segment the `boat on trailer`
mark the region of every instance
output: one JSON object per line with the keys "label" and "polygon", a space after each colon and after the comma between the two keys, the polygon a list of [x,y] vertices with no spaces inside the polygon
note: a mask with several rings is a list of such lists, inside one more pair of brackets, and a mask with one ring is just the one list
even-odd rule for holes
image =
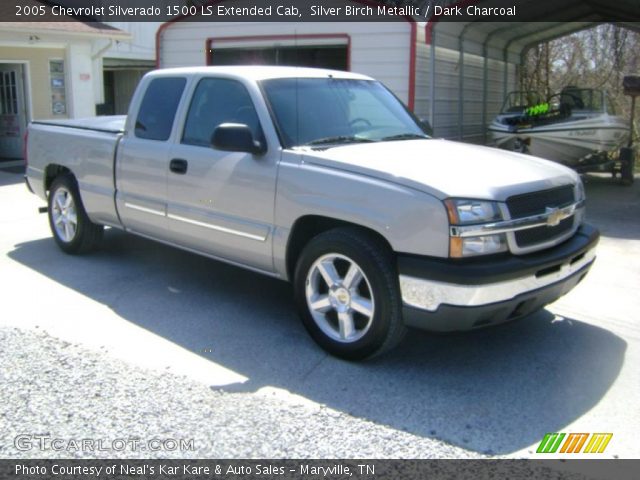
{"label": "boat on trailer", "polygon": [[501,148],[530,154],[558,162],[579,170],[605,170],[608,164],[613,164],[612,156],[629,138],[630,130],[628,122],[616,114],[614,106],[606,91],[586,88],[566,87],[558,94],[553,95],[543,102],[541,95],[536,92],[521,91],[511,92],[506,99],[500,114],[494,119],[489,128],[493,144]]}

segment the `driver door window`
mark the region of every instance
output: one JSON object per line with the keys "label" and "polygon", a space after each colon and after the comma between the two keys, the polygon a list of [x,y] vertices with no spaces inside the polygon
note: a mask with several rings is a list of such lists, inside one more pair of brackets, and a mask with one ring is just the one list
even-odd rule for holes
{"label": "driver door window", "polygon": [[185,124],[182,140],[182,144],[210,147],[212,134],[216,127],[224,123],[235,123],[248,125],[253,132],[254,138],[262,140],[262,134],[257,114],[252,101],[246,88],[238,81],[226,79],[207,78],[200,81],[194,93]]}

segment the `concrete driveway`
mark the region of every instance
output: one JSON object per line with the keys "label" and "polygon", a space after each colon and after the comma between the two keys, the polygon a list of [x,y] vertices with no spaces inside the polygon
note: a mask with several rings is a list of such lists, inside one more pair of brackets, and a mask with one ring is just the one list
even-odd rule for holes
{"label": "concrete driveway", "polygon": [[[637,434],[640,429],[640,325],[640,180],[631,189],[616,185],[609,178],[587,177],[588,220],[601,228],[603,234],[596,263],[590,274],[573,292],[540,313],[509,325],[471,333],[439,336],[414,331],[393,353],[366,363],[349,363],[327,356],[310,340],[295,313],[289,284],[108,229],[102,250],[88,256],[68,257],[56,247],[49,233],[46,216],[36,213],[42,202],[27,192],[19,175],[0,172],[0,326],[40,332],[88,351],[105,361],[116,359],[152,375],[171,375],[244,398],[270,396],[288,404],[319,406],[346,418],[381,427],[368,432],[361,441],[380,445],[397,435],[404,440],[395,450],[371,449],[370,456],[475,456],[480,455],[535,456],[536,447],[546,432],[610,432],[614,435],[603,457],[640,457]],[[342,456],[362,455],[363,450],[345,445]],[[325,435],[341,438],[340,419]],[[323,456],[310,445],[307,456]],[[29,430],[30,424],[12,426]],[[163,392],[148,392],[161,398]]]}

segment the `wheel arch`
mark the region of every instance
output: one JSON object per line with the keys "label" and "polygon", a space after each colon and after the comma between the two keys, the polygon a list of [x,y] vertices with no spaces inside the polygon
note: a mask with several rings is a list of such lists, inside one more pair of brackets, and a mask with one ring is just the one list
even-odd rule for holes
{"label": "wheel arch", "polygon": [[381,241],[388,247],[389,251],[393,253],[393,249],[389,241],[381,234],[377,231],[369,227],[359,224],[335,218],[319,215],[309,214],[301,217],[296,220],[291,228],[287,243],[286,252],[286,273],[289,280],[293,279],[296,264],[301,253],[310,240],[320,234],[333,229],[340,228],[355,228]]}
{"label": "wheel arch", "polygon": [[49,191],[52,184],[55,179],[61,175],[69,174],[77,181],[76,177],[73,173],[69,168],[59,164],[52,163],[48,165],[45,169],[44,176],[44,190],[45,192]]}

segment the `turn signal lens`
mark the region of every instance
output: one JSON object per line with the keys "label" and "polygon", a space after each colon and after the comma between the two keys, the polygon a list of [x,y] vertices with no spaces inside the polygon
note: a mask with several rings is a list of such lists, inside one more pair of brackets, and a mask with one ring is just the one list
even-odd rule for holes
{"label": "turn signal lens", "polygon": [[504,234],[489,235],[470,237],[450,237],[450,256],[454,258],[460,258],[481,255],[495,254],[500,252],[507,251],[507,242]]}

